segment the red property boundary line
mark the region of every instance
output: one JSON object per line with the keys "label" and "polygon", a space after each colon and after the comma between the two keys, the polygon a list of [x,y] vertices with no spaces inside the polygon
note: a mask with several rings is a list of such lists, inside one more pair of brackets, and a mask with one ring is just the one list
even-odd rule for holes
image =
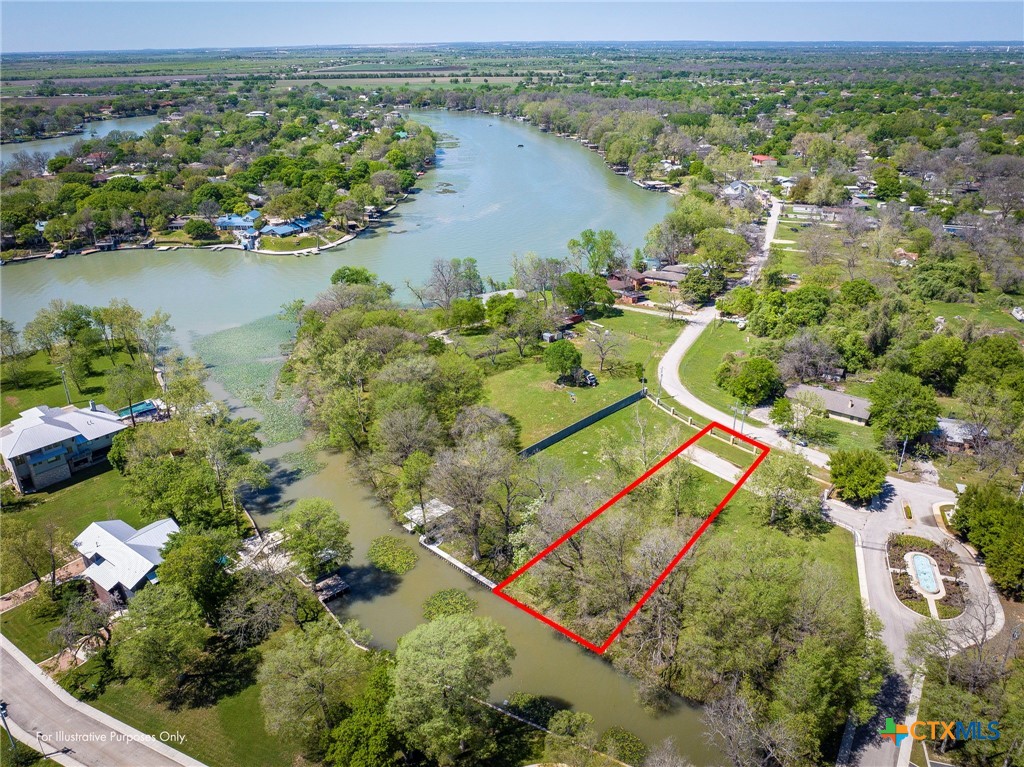
{"label": "red property boundary line", "polygon": [[[493,589],[493,593],[599,655],[604,653],[655,592],[765,458],[771,450],[767,446],[716,422],[711,422],[694,436],[678,447],[655,465],[524,564]],[[714,429],[718,429],[749,444],[761,452],[720,502],[658,576],[647,590],[602,644],[597,645],[504,592],[505,588],[525,572],[645,481]]]}

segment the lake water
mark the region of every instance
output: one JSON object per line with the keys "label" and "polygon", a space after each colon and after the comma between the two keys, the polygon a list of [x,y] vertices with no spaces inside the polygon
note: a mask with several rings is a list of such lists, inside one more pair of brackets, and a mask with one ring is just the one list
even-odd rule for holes
{"label": "lake water", "polygon": [[[516,122],[483,115],[429,112],[415,116],[436,130],[457,137],[457,145],[439,151],[439,166],[421,180],[422,191],[400,206],[381,231],[319,255],[299,258],[195,250],[118,252],[9,265],[0,270],[1,314],[21,328],[45,302],[57,297],[94,305],[122,296],[148,313],[159,307],[171,313],[180,343],[187,348],[191,338],[267,316],[294,297],[311,298],[328,284],[330,274],[342,263],[366,266],[397,287],[400,298],[411,299],[404,282],[422,283],[434,258],[476,257],[481,273],[500,279],[511,275],[511,254],[533,251],[545,256],[565,256],[565,243],[585,228],[612,228],[628,245],[642,246],[644,235],[669,209],[672,198],[643,190],[608,171],[599,157],[571,141],[545,135]],[[334,502],[352,528],[356,588],[341,608],[343,617],[354,617],[372,632],[375,641],[389,647],[421,620],[421,603],[436,590],[454,587],[470,591],[479,604],[477,612],[503,624],[518,653],[511,677],[493,688],[497,702],[516,690],[556,697],[594,715],[599,731],[616,724],[634,731],[651,745],[673,735],[682,753],[699,766],[714,763],[719,753],[705,744],[698,711],[681,705],[668,715],[653,717],[635,703],[633,680],[613,670],[610,665],[481,587],[422,548],[418,566],[392,587],[371,579],[363,582],[369,541],[382,534],[406,535],[360,482],[342,456],[324,456],[327,468],[317,475],[274,487],[266,501],[269,507],[298,497],[321,496]],[[297,445],[270,447],[264,457],[272,461]],[[256,510],[257,520],[266,525],[274,515]]]}
{"label": "lake water", "polygon": [[113,131],[130,131],[141,135],[160,122],[160,118],[154,115],[128,118],[118,118],[87,123],[83,134],[0,145],[0,161],[8,160],[10,156],[17,152],[42,152],[51,157],[63,150],[69,149],[79,141],[104,136]]}

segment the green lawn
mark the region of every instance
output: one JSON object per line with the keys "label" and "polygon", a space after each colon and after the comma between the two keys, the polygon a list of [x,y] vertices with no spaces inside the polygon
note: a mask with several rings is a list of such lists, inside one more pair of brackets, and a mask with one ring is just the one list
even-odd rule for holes
{"label": "green lawn", "polygon": [[277,237],[268,236],[260,238],[260,249],[274,251],[285,251],[302,250],[316,247],[322,243],[316,236],[307,235],[305,236]]}
{"label": "green lawn", "polygon": [[[16,741],[18,750],[18,760],[12,759],[12,753],[10,743],[5,732],[0,732],[0,767],[47,767],[51,765],[56,767],[57,763],[44,757],[36,750]],[[35,754],[37,758],[33,760],[29,760],[31,754]]]}
{"label": "green lawn", "polygon": [[[5,424],[17,417],[19,413],[32,407],[43,404],[53,407],[66,406],[67,400],[59,372],[50,362],[45,351],[39,351],[29,356],[27,369],[19,386],[3,381],[3,392],[0,401],[0,420]],[[92,363],[93,373],[82,382],[82,391],[78,390],[69,377],[68,390],[73,404],[80,407],[88,406],[90,398],[115,410],[128,404],[107,401],[105,373],[114,366],[108,356],[97,354]],[[118,363],[131,361],[129,355],[118,351],[114,356]],[[158,393],[155,381],[146,396]]]}
{"label": "green lawn", "polygon": [[[520,442],[525,447],[591,413],[638,390],[640,386],[631,364],[619,364],[612,370],[600,371],[597,358],[586,341],[587,324],[578,325],[579,336],[573,342],[583,351],[583,365],[597,375],[601,385],[594,387],[559,387],[555,382],[556,376],[548,371],[539,355],[514,368],[498,372],[488,377],[485,384],[490,404],[514,418],[521,428]],[[606,329],[620,334],[626,341],[626,346],[617,356],[624,363],[643,362],[649,380],[654,379],[657,362],[682,328],[681,323],[646,314],[623,312],[621,316],[596,319],[602,330]],[[569,397],[570,392],[577,396],[574,404]],[[485,370],[490,365],[485,360],[481,363]]]}
{"label": "green lawn", "polygon": [[[739,330],[735,323],[713,323],[703,331],[684,357],[680,366],[680,376],[684,385],[698,398],[725,413],[731,413],[731,406],[736,405],[737,401],[714,383],[714,374],[726,352],[744,350],[748,347],[746,333]],[[748,417],[747,424],[764,427],[764,423]]]}
{"label": "green lawn", "polygon": [[89,470],[77,473],[67,482],[58,484],[27,496],[25,505],[4,513],[4,517],[22,519],[39,528],[48,522],[54,522],[73,536],[79,533],[92,522],[111,519],[120,519],[137,528],[145,524],[138,514],[124,504],[121,489],[127,480],[106,464]]}
{"label": "green lawn", "polygon": [[48,637],[49,632],[58,626],[60,621],[59,617],[40,617],[35,615],[34,599],[10,610],[0,613],[0,632],[12,642],[35,662],[40,662],[54,655],[57,649]]}
{"label": "green lawn", "polygon": [[[298,747],[281,735],[272,735],[267,732],[259,699],[259,684],[253,684],[238,693],[221,698],[214,706],[172,709],[156,700],[138,681],[110,684],[89,704],[150,735],[164,732],[184,734],[184,743],[168,743],[174,747],[213,767],[277,767],[302,763]],[[91,683],[90,678],[99,674],[97,661],[89,661],[79,671],[86,676],[80,687],[88,690]]]}
{"label": "green lawn", "polygon": [[955,333],[969,321],[979,325],[987,325],[995,328],[1009,330],[1019,337],[1024,337],[1024,323],[1019,322],[1012,317],[1009,310],[997,306],[991,298],[992,293],[979,293],[977,304],[957,303],[929,302],[925,305],[933,316],[943,316],[946,320],[946,327]]}

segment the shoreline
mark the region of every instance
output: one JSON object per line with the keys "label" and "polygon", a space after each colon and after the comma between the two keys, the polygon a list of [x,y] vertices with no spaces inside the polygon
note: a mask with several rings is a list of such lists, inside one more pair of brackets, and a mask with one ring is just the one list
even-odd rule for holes
{"label": "shoreline", "polygon": [[120,120],[133,119],[141,117],[159,117],[159,112],[128,115],[113,115],[98,119],[86,119],[83,123],[84,127],[80,130],[75,130],[55,133],[50,135],[35,135],[31,137],[0,141],[0,147],[14,146],[20,144],[79,136],[87,137],[82,139],[87,140],[88,126],[92,124],[107,122],[113,120]]}

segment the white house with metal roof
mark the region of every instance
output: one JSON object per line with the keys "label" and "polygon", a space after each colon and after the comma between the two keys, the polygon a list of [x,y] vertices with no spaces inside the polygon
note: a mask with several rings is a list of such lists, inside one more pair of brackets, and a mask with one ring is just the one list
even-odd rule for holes
{"label": "white house with metal roof", "polygon": [[41,489],[69,478],[72,473],[89,467],[105,459],[110,448],[113,435],[127,427],[116,414],[104,406],[91,403],[87,409],[70,406],[58,408],[41,405],[22,412],[21,416],[0,430],[0,455],[19,492]]}
{"label": "white house with metal roof", "polygon": [[91,523],[72,543],[81,554],[87,566],[84,575],[92,581],[101,600],[111,604],[126,602],[148,583],[157,583],[156,567],[164,561],[161,552],[171,535],[180,531],[178,526],[170,517],[154,522],[138,531],[120,519]]}

